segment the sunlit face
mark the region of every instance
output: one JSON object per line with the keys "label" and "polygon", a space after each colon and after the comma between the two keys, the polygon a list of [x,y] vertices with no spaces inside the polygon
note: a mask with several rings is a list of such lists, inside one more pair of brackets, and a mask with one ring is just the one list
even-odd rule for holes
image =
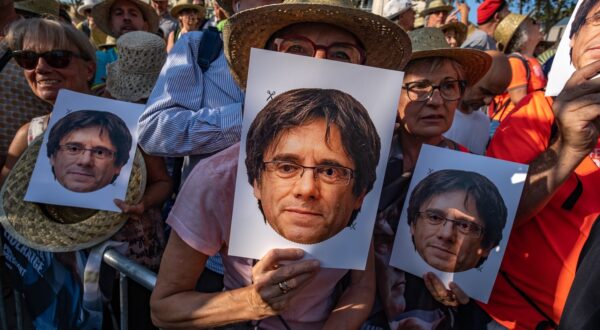
{"label": "sunlit face", "polygon": [[140,9],[135,4],[128,0],[117,0],[112,6],[110,10],[110,26],[114,36],[119,37],[127,32],[136,31],[148,31],[149,27]]}
{"label": "sunlit face", "polygon": [[[570,44],[572,51],[572,62],[575,68],[579,69],[600,59],[600,26],[595,26],[588,20],[571,39]],[[596,14],[600,13],[600,1],[587,13],[586,18],[590,18]]]}
{"label": "sunlit face", "polygon": [[445,38],[450,47],[455,48],[460,46],[458,43],[458,37],[456,31],[453,29],[449,29],[444,32]]}
{"label": "sunlit face", "polygon": [[528,43],[530,43],[534,46],[538,45],[543,39],[543,36],[538,23],[534,20],[530,18],[528,18],[525,22],[527,30],[528,39]]}
{"label": "sunlit face", "polygon": [[[354,210],[360,209],[365,193],[356,196],[352,193],[354,182],[351,178],[348,184],[330,184],[316,178],[314,170],[305,169],[303,175],[292,178],[282,179],[272,172],[263,170],[260,178],[254,181],[254,195],[261,203],[265,219],[277,233],[289,240],[297,243],[310,244],[321,242],[335,235],[347,226]],[[317,119],[305,125],[293,128],[281,134],[265,152],[264,161],[288,161],[305,166],[332,165],[355,169],[355,165],[342,146],[340,130],[335,126],[330,126],[330,141],[326,142],[326,123],[324,119]]]}
{"label": "sunlit face", "polygon": [[[451,127],[455,110],[458,106],[459,100],[453,101],[448,101],[444,100],[436,88],[428,101],[412,101],[409,97],[407,90],[403,88],[401,94],[398,109],[398,118],[402,129],[407,133],[424,139],[441,138],[442,134]],[[455,80],[460,79],[458,73],[448,59],[436,70],[432,70],[431,65],[428,61],[421,61],[411,65],[410,63],[404,78],[404,84],[419,81],[428,81],[434,85],[438,85],[444,81]]]}
{"label": "sunlit face", "polygon": [[428,27],[434,27],[438,28],[444,25],[446,19],[448,15],[448,11],[436,11],[431,13],[427,16],[427,20],[426,25]]}
{"label": "sunlit face", "polygon": [[[474,268],[482,257],[487,257],[490,251],[481,247],[483,236],[465,235],[458,230],[455,224],[449,221],[439,225],[433,225],[429,223],[423,217],[419,216],[412,224],[410,228],[416,249],[419,254],[428,264],[437,269],[446,272],[461,272]],[[435,212],[449,219],[472,222],[484,226],[472,197],[468,198],[464,191],[452,191],[433,196],[420,206],[419,212],[430,211]]]}
{"label": "sunlit face", "polygon": [[198,15],[198,12],[194,9],[184,9],[179,12],[178,17],[182,27],[189,31],[198,28],[200,23],[200,19]]}
{"label": "sunlit face", "polygon": [[[53,105],[60,89],[67,89],[82,93],[89,93],[89,86],[88,82],[92,79],[96,68],[94,61],[86,61],[76,56],[72,56],[68,66],[61,68],[56,68],[50,65],[41,56],[38,60],[37,66],[31,70],[24,70],[25,77],[31,89],[36,96]],[[30,40],[26,39],[23,43],[23,50],[30,50],[39,53],[43,53],[51,50],[58,49],[52,46],[36,40]],[[74,46],[62,50],[70,50],[75,54],[79,54],[79,50]]]}
{"label": "sunlit face", "polygon": [[[95,191],[104,187],[113,181],[113,178],[119,175],[122,166],[115,166],[115,157],[104,157],[104,159],[100,159],[94,155],[92,149],[107,150],[116,154],[116,148],[111,141],[106,131],[97,126],[93,126],[74,130],[63,137],[60,141],[60,148],[51,156],[50,161],[57,181],[64,187],[75,192],[88,192]],[[89,150],[83,150],[79,155],[71,155],[66,148],[74,146]]]}

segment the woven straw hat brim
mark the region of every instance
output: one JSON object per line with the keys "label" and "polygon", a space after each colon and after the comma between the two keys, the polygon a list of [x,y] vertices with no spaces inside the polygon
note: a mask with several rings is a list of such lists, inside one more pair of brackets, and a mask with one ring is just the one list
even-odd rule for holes
{"label": "woven straw hat brim", "polygon": [[60,3],[56,0],[25,0],[21,1],[14,1],[14,9],[25,11],[40,16],[51,15],[58,18],[60,11]]}
{"label": "woven straw hat brim", "polygon": [[366,65],[381,68],[395,70],[402,70],[410,58],[411,50],[410,40],[402,28],[384,17],[362,11],[357,9],[324,4],[308,3],[286,3],[263,6],[243,11],[231,17],[223,29],[224,49],[233,76],[241,88],[245,90],[247,78],[250,53],[251,48],[264,48],[268,40],[274,33],[283,28],[298,23],[326,23],[342,28],[354,34],[366,49]]}
{"label": "woven straw hat brim", "polygon": [[411,60],[433,57],[443,57],[452,59],[461,64],[461,65],[465,71],[465,77],[469,86],[476,84],[487,72],[491,66],[492,58],[485,52],[473,49],[453,48],[442,48],[444,49],[426,50],[413,52]]}
{"label": "woven straw hat brim", "polygon": [[107,75],[106,88],[113,97],[119,100],[132,102],[136,102],[141,99],[149,97],[161,71],[139,73],[127,72],[127,69],[122,67],[119,60],[107,65]]}
{"label": "woven straw hat brim", "polygon": [[464,24],[460,22],[449,22],[451,23],[447,23],[440,27],[441,30],[445,32],[446,30],[453,29],[457,32],[459,36],[457,39],[459,40],[463,40],[466,38],[468,27]]}
{"label": "woven straw hat brim", "polygon": [[200,5],[188,4],[180,4],[182,5],[177,5],[172,8],[170,12],[171,16],[175,18],[177,18],[179,14],[179,12],[185,9],[193,9],[197,11],[200,18],[204,18],[206,14],[206,8]]}
{"label": "woven straw hat brim", "polygon": [[[110,25],[110,9],[117,0],[106,0],[93,7],[92,14],[95,24],[105,33],[110,36],[117,38],[120,37],[113,34]],[[159,17],[151,6],[142,1],[136,0],[128,0],[136,4],[142,13],[148,24],[149,30],[146,32],[156,33],[159,28]]]}
{"label": "woven straw hat brim", "polygon": [[[39,136],[24,153],[9,174],[0,193],[3,199],[0,208],[0,222],[7,232],[13,236],[21,243],[38,250],[54,252],[65,252],[79,250],[93,246],[113,236],[122,226],[129,217],[125,214],[113,212],[57,206],[52,206],[24,201],[24,197],[28,187],[43,138]],[[146,167],[141,153],[136,151],[131,175],[125,200],[129,203],[136,203],[140,201],[145,190],[146,180]],[[74,214],[91,214],[88,218],[76,223],[61,223],[51,220],[47,214],[49,208]]]}
{"label": "woven straw hat brim", "polygon": [[442,6],[438,6],[426,9],[421,12],[421,16],[424,17],[434,12],[441,11],[449,12],[453,10],[455,8],[452,6],[448,5],[444,5]]}
{"label": "woven straw hat brim", "polygon": [[80,15],[85,16],[84,11],[88,9],[92,9],[94,5],[92,4],[86,4],[79,6],[77,9],[77,13]]}
{"label": "woven straw hat brim", "polygon": [[232,16],[234,13],[233,7],[232,4],[232,0],[215,0],[221,8],[225,11],[228,16]]}
{"label": "woven straw hat brim", "polygon": [[516,14],[512,13],[505,17],[498,25],[494,33],[494,38],[497,42],[496,46],[497,46],[498,51],[505,53],[507,52],[507,47],[514,35],[517,30],[524,21],[530,16],[531,12],[525,15]]}

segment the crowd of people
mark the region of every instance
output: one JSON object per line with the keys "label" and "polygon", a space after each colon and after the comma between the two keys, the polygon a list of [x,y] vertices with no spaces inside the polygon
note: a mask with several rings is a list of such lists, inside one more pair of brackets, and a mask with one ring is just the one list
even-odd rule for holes
{"label": "crowd of people", "polygon": [[[78,8],[69,8],[55,0],[0,0],[0,160],[3,207],[2,230],[4,284],[22,294],[34,327],[42,329],[109,329],[118,299],[114,274],[99,265],[97,255],[111,246],[158,275],[152,292],[131,281],[129,321],[132,328],[403,329],[597,329],[600,325],[598,306],[600,279],[596,274],[600,228],[594,223],[600,215],[600,139],[600,57],[595,40],[600,33],[600,0],[581,0],[570,30],[570,56],[575,72],[557,97],[544,95],[555,48],[540,45],[544,35],[533,15],[514,14],[506,0],[483,0],[476,9],[476,23],[468,21],[470,8],[464,2],[388,0],[381,15],[357,9],[351,0],[198,0],[85,0]],[[365,270],[326,269],[300,249],[273,249],[259,260],[230,256],[228,250],[251,47],[404,72],[390,155],[370,155],[362,147],[381,148],[377,133],[360,135],[356,127],[372,127],[363,107],[345,93],[306,88],[283,93],[274,98],[250,127],[245,151],[254,150],[260,156],[246,159],[248,178],[264,217],[282,236],[286,229],[271,223],[278,206],[289,201],[322,207],[324,219],[336,225],[335,233],[288,232],[290,239],[308,245],[338,233],[360,208],[365,195],[372,189],[378,157],[388,160]],[[138,122],[137,171],[144,167],[145,185],[138,198],[113,201],[122,212],[111,227],[83,233],[87,220],[102,217],[95,212],[24,202],[17,193],[27,185],[23,178],[47,128],[60,89],[146,105]],[[455,272],[482,266],[491,250],[497,248],[506,220],[506,207],[496,207],[499,191],[483,176],[441,170],[433,182],[423,180],[411,197],[406,196],[422,145],[426,144],[529,165],[529,172],[500,270],[488,303],[475,302],[453,281],[447,288],[433,272],[418,277],[389,265],[402,208],[407,204],[415,249],[436,269]],[[76,113],[61,121],[49,154],[55,179],[70,190],[86,192],[115,181],[125,161],[112,118],[82,119]],[[483,218],[462,229],[453,213],[433,214],[421,211],[421,205],[442,198],[459,198]],[[297,179],[286,193],[264,180],[270,175]],[[51,223],[52,234],[24,233],[24,228],[47,228],[31,224],[38,218]],[[323,148],[337,150],[338,162],[322,165],[317,159]],[[90,182],[70,179],[60,160],[85,173]],[[292,158],[284,152],[296,139],[312,141]],[[76,141],[78,131],[92,132],[104,145]],[[444,258],[429,254],[427,244],[444,246]],[[345,214],[326,203],[353,205]],[[336,185],[353,185],[345,194],[336,191]],[[110,175],[98,174],[100,166],[111,169]],[[501,219],[496,229],[487,216]]]}

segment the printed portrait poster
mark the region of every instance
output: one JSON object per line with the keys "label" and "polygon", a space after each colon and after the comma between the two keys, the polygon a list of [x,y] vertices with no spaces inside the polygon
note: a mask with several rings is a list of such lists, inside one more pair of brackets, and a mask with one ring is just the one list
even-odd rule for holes
{"label": "printed portrait poster", "polygon": [[[557,96],[563,89],[567,81],[575,71],[575,70],[600,59],[600,42],[597,35],[600,30],[600,26],[595,26],[591,21],[585,22],[585,19],[592,16],[600,11],[600,2],[596,0],[579,0],[562,35],[549,75],[546,90],[546,96]],[[573,30],[573,36],[570,35]]]}
{"label": "printed portrait poster", "polygon": [[[305,251],[305,258],[318,259],[324,268],[361,269],[365,268],[394,125],[403,78],[402,72],[256,49],[252,49],[246,93],[232,222],[228,250],[229,255],[260,259],[273,248],[299,248]],[[329,131],[324,115],[329,113]]]}
{"label": "printed portrait poster", "polygon": [[482,302],[487,303],[504,254],[527,174],[529,166],[428,145],[423,145],[410,183],[408,192],[401,214],[390,260],[390,265],[420,277],[429,272],[434,273],[447,287],[452,281],[458,284],[469,296]]}
{"label": "printed portrait poster", "polygon": [[137,143],[137,122],[144,108],[144,104],[136,104],[88,95],[61,89],[58,96],[46,130],[43,136],[43,141],[25,197],[26,201],[120,212],[122,211],[114,204],[114,199],[125,199]]}

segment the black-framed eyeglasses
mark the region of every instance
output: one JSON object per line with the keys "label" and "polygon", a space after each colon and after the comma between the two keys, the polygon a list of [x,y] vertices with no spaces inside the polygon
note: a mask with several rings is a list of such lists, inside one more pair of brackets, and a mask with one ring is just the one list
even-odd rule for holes
{"label": "black-framed eyeglasses", "polygon": [[314,57],[318,49],[325,50],[327,59],[332,60],[357,64],[364,64],[366,58],[365,51],[361,48],[355,45],[347,43],[333,43],[329,45],[317,45],[311,40],[303,36],[290,34],[275,38],[273,42],[276,47],[276,51],[281,52],[299,55]]}
{"label": "black-framed eyeglasses", "polygon": [[81,145],[77,144],[66,144],[64,145],[60,145],[60,150],[64,151],[67,155],[72,156],[78,156],[82,154],[87,151],[88,151],[97,159],[101,160],[114,158],[117,152],[103,147],[85,148]]}
{"label": "black-framed eyeglasses", "polygon": [[452,79],[454,80],[446,80],[437,85],[433,85],[430,81],[426,80],[411,82],[404,84],[402,88],[406,90],[409,98],[412,101],[422,102],[427,101],[431,98],[436,89],[439,91],[442,98],[447,101],[455,101],[460,99],[464,92],[466,85],[466,81],[464,80]]}
{"label": "black-framed eyeglasses", "polygon": [[599,26],[600,24],[600,11],[597,12],[592,15],[592,16],[585,18],[584,23],[584,25],[589,23],[594,26]]}
{"label": "black-framed eyeglasses", "polygon": [[279,178],[287,180],[296,180],[301,177],[307,169],[312,170],[314,179],[327,184],[338,185],[348,185],[350,181],[354,176],[354,170],[346,167],[335,165],[304,166],[290,161],[267,161],[262,163],[264,164],[266,171],[273,173]]}
{"label": "black-framed eyeglasses", "polygon": [[466,236],[481,237],[485,231],[484,227],[472,221],[465,220],[451,219],[448,218],[438,212],[431,210],[425,210],[425,211],[417,213],[418,217],[424,220],[429,224],[433,226],[444,226],[447,222],[451,222],[454,228],[458,229],[458,232]]}
{"label": "black-framed eyeglasses", "polygon": [[28,50],[16,50],[18,51],[13,51],[13,55],[18,65],[24,69],[29,70],[35,69],[38,63],[39,58],[41,57],[51,66],[58,69],[67,67],[70,64],[72,57],[76,57],[81,58],[81,56],[71,51],[67,50],[53,50],[41,53],[36,52]]}

